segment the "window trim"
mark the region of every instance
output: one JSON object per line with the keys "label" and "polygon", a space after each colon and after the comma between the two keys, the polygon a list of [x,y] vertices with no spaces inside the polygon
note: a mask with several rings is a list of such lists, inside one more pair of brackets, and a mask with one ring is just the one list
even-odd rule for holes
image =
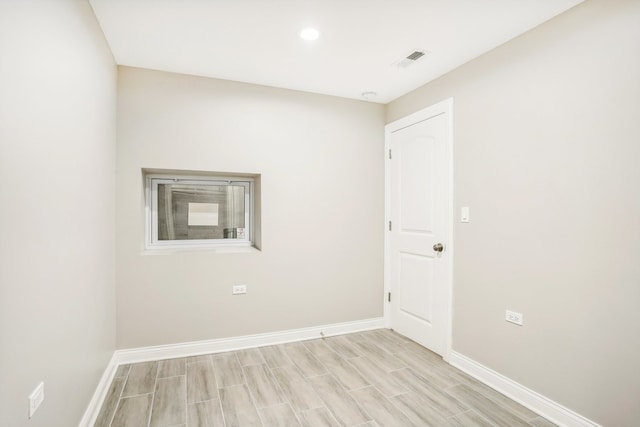
{"label": "window trim", "polygon": [[[145,250],[203,249],[245,248],[254,246],[254,226],[255,216],[254,207],[255,181],[253,177],[243,175],[221,174],[212,173],[208,174],[191,175],[176,173],[144,173],[145,211]],[[232,238],[224,239],[201,239],[179,240],[158,240],[158,185],[167,183],[180,183],[196,185],[229,185],[233,184],[245,186],[245,239]]]}

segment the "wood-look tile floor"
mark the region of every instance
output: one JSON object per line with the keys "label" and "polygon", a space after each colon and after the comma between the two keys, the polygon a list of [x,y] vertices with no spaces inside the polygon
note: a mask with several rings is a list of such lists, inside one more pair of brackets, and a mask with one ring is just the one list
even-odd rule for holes
{"label": "wood-look tile floor", "polygon": [[555,425],[538,415],[447,364],[437,355],[393,331],[381,329],[365,332],[281,345],[201,356],[141,363],[120,366],[99,414],[95,427],[131,427],[340,426],[380,427],[387,426],[419,426],[458,427],[462,426],[547,427]]}

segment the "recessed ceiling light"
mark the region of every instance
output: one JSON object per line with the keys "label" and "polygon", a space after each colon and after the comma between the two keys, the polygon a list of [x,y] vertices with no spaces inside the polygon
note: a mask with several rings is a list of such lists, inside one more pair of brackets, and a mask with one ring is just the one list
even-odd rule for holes
{"label": "recessed ceiling light", "polygon": [[318,30],[314,28],[304,28],[300,33],[300,37],[304,40],[311,41],[316,40],[318,39],[320,34]]}
{"label": "recessed ceiling light", "polygon": [[377,93],[373,91],[367,91],[361,93],[361,96],[367,100],[369,100],[377,96]]}

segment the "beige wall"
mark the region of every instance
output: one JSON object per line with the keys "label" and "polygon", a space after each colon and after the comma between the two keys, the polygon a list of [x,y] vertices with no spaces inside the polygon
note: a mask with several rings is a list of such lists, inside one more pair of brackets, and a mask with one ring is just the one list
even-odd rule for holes
{"label": "beige wall", "polygon": [[[387,122],[392,121],[448,97],[454,97],[455,207],[471,206],[471,223],[455,225],[454,317],[453,346],[459,352],[606,426],[633,426],[640,420],[640,378],[637,367],[640,349],[640,195],[640,1],[590,0],[536,29],[388,105]],[[505,308],[524,313],[523,328],[504,322]]]}
{"label": "beige wall", "polygon": [[[384,194],[383,140],[384,110],[382,105],[238,83],[123,67],[119,69],[117,183],[117,299],[118,348],[130,348],[278,331],[382,316]],[[232,172],[262,174],[262,251],[251,253],[218,253],[210,251],[191,251],[150,255],[142,252],[144,238],[142,168]],[[233,284],[247,284],[247,295],[231,296]]]}
{"label": "beige wall", "polygon": [[[0,426],[67,427],[78,424],[115,348],[115,322],[114,247],[116,67],[88,3],[76,0],[44,1],[0,1],[0,204]],[[28,420],[27,397],[40,381],[45,382],[45,401],[32,419]]]}

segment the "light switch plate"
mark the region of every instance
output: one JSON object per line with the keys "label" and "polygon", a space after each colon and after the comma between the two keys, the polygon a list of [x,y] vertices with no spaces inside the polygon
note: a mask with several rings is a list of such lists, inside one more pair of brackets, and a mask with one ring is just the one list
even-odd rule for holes
{"label": "light switch plate", "polygon": [[461,207],[461,216],[460,220],[462,223],[466,223],[470,222],[470,211],[469,207]]}
{"label": "light switch plate", "polygon": [[42,381],[33,391],[28,397],[29,403],[29,418],[33,418],[32,417],[38,408],[44,400],[44,384]]}

